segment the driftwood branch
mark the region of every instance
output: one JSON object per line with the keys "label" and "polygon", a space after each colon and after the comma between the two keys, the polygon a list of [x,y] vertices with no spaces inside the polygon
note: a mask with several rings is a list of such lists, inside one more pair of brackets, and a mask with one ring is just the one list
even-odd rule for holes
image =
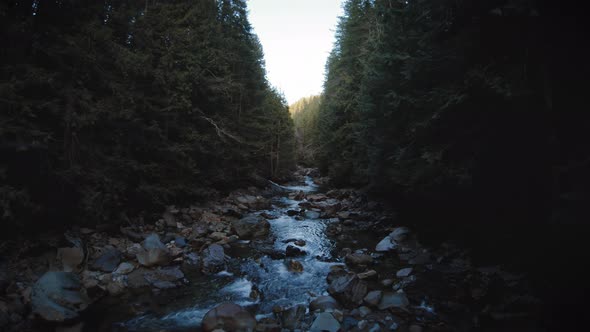
{"label": "driftwood branch", "polygon": [[213,125],[216,131],[218,136],[223,139],[226,137],[228,137],[235,141],[239,143],[243,143],[241,139],[222,128],[212,119],[205,116],[201,116],[201,117],[212,125]]}

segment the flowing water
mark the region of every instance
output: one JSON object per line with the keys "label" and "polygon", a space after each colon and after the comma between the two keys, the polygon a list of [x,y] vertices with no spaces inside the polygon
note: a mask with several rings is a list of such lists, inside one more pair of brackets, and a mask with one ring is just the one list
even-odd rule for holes
{"label": "flowing water", "polygon": [[[232,259],[228,266],[228,270],[212,276],[194,278],[185,291],[165,304],[163,312],[142,315],[117,324],[120,330],[135,331],[177,331],[194,330],[198,328],[204,315],[215,306],[223,302],[230,301],[250,309],[260,318],[271,314],[274,306],[286,307],[298,304],[308,304],[311,298],[324,293],[327,289],[326,278],[331,265],[335,264],[331,257],[335,245],[324,233],[329,221],[318,219],[311,220],[288,215],[286,211],[299,209],[298,202],[288,198],[286,193],[296,191],[312,192],[318,190],[310,178],[306,178],[305,185],[297,186],[279,186],[287,191],[283,196],[274,198],[272,209],[256,213],[264,212],[277,217],[270,220],[271,234],[267,239],[255,242],[244,241],[230,252]],[[307,243],[302,249],[308,253],[304,257],[274,259],[264,253],[271,251],[284,253],[287,246],[294,239],[303,239]],[[304,269],[302,273],[289,272],[286,262],[291,259],[295,259],[302,263]],[[258,290],[261,296],[251,297],[252,290]]]}

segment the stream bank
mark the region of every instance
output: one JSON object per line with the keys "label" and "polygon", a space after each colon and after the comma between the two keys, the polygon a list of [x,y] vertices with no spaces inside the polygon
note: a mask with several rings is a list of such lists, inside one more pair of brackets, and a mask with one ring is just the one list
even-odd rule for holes
{"label": "stream bank", "polygon": [[263,190],[253,188],[235,192],[220,202],[184,208],[170,207],[154,225],[124,228],[116,235],[88,229],[71,230],[64,238],[44,245],[41,255],[13,256],[8,271],[13,274],[0,303],[3,315],[8,321],[2,328],[9,331],[208,331],[225,326],[225,330],[279,331],[283,330],[374,331],[440,331],[505,330],[534,331],[540,303],[530,292],[524,277],[506,272],[497,266],[477,267],[472,265],[468,252],[446,242],[436,248],[426,248],[420,244],[419,235],[410,228],[401,226],[394,213],[354,190],[326,190],[317,184],[324,182],[313,169],[301,169],[295,174],[298,181],[285,185],[274,184]]}

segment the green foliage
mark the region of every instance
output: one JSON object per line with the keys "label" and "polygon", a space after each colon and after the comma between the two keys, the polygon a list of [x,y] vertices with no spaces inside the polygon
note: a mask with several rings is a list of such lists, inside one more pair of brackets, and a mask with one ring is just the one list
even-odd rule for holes
{"label": "green foliage", "polygon": [[211,189],[228,189],[247,184],[253,176],[279,177],[293,166],[293,144],[292,124],[284,98],[266,82],[262,48],[247,19],[246,3],[242,0],[174,1],[138,3],[114,0],[90,4],[73,1],[4,2],[0,4],[2,49],[0,53],[0,138],[3,157],[0,164],[3,184],[0,188],[0,204],[4,209],[3,223],[23,224],[25,220],[43,219],[47,226],[63,224],[65,218],[92,223],[115,222],[121,212],[156,211],[164,205],[207,196]]}
{"label": "green foliage", "polygon": [[511,0],[499,17],[493,9],[503,5],[497,1],[482,1],[475,5],[468,1],[429,1],[348,0],[337,30],[337,42],[327,63],[324,93],[318,117],[319,136],[314,141],[319,166],[339,184],[370,185],[374,190],[392,191],[399,190],[427,193],[462,191],[472,187],[477,176],[496,177],[489,173],[494,157],[514,158],[518,149],[525,149],[532,141],[522,139],[517,128],[526,128],[526,114],[543,110],[543,89],[538,82],[543,70],[543,58],[537,39],[528,37],[526,31],[535,31],[537,20],[529,14],[536,9],[521,2]]}
{"label": "green foliage", "polygon": [[302,98],[289,107],[290,112],[295,126],[295,135],[297,143],[297,162],[304,165],[312,165],[316,162],[315,157],[317,153],[317,149],[314,143],[319,139],[318,120],[318,116],[322,101],[322,96],[312,96]]}

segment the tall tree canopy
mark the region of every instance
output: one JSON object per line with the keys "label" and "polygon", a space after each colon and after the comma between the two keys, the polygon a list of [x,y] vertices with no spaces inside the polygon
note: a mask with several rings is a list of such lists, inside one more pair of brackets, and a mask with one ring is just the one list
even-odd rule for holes
{"label": "tall tree canopy", "polygon": [[[548,115],[552,107],[551,91],[540,11],[534,1],[426,1],[348,0],[337,30],[337,41],[327,63],[324,95],[318,117],[319,134],[314,145],[318,150],[319,166],[339,184],[369,185],[375,191],[401,193],[446,200],[459,197],[474,199],[473,193],[480,195],[480,202],[495,200],[508,211],[513,207],[531,204],[548,191],[546,179],[551,176],[547,160],[551,131],[548,127]],[[505,188],[512,186],[513,190],[507,193]]]}
{"label": "tall tree canopy", "polygon": [[292,166],[293,135],[292,124],[284,98],[266,80],[262,48],[247,19],[247,9],[245,0],[157,1],[43,1],[5,1],[0,4],[0,39],[3,45],[0,51],[0,135],[2,158],[0,162],[0,201],[3,225],[23,224],[25,220],[43,220],[44,224],[63,223],[64,219],[91,222],[113,222],[121,219],[119,213],[155,210],[178,200],[194,199],[208,194],[211,189],[223,190],[245,184],[257,176],[280,176]]}

